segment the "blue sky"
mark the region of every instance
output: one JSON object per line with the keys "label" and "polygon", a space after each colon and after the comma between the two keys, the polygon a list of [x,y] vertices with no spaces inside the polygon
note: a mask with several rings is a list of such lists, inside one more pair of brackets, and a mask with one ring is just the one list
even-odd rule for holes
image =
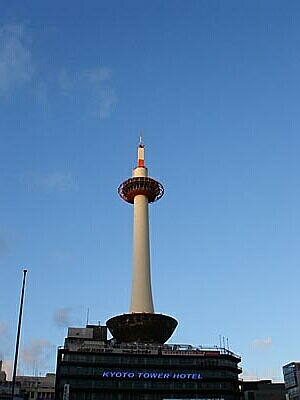
{"label": "blue sky", "polygon": [[157,204],[150,206],[152,277],[155,310],[177,317],[179,324],[171,342],[212,345],[219,344],[219,335],[228,339],[230,348],[241,356],[245,378],[282,380],[281,365],[299,358],[299,268],[300,214],[299,171],[300,5],[298,1],[215,0],[185,1],[91,1],[87,2],[35,1],[11,1],[0,4],[0,165],[1,173],[0,264],[1,272],[0,355],[8,371],[13,355],[23,268],[28,268],[19,369],[20,374],[41,374],[55,370],[56,347],[62,345],[68,326],[85,326],[88,308],[90,323],[104,322],[112,316],[128,311],[131,285],[132,207],[118,199],[117,188],[135,166],[139,131],[143,130],[149,174],[164,183],[165,195]]}

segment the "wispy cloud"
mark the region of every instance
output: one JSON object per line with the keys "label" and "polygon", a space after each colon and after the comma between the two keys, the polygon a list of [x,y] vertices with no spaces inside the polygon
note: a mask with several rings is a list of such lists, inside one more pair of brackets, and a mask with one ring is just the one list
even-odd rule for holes
{"label": "wispy cloud", "polygon": [[97,95],[96,101],[95,114],[99,116],[101,118],[99,119],[104,119],[108,118],[111,114],[112,110],[114,106],[117,102],[117,98],[115,94],[114,90],[110,89],[106,90],[101,90]]}
{"label": "wispy cloud", "polygon": [[7,374],[8,378],[12,377],[11,376],[12,366],[12,361],[6,359],[7,354],[10,352],[10,344],[9,346],[10,336],[8,326],[6,322],[4,321],[0,321],[0,358],[3,362],[2,368]]}
{"label": "wispy cloud", "polygon": [[86,81],[93,85],[98,85],[108,81],[111,79],[111,70],[107,67],[100,67],[89,70],[88,70],[83,73],[83,77],[84,77]]}
{"label": "wispy cloud", "polygon": [[2,367],[3,371],[5,371],[7,375],[7,380],[11,380],[12,376],[12,372],[13,364],[12,360],[7,360],[3,359],[2,361],[3,361]]}
{"label": "wispy cloud", "polygon": [[54,351],[55,345],[50,344],[46,339],[43,338],[39,339],[32,339],[28,346],[23,349],[21,353],[21,361],[25,366],[36,369],[43,368],[47,366],[47,360],[50,352]]}
{"label": "wispy cloud", "polygon": [[24,24],[20,23],[16,24],[8,24],[0,26],[0,93],[7,94],[10,90],[23,85],[24,84],[31,81],[34,73],[35,67],[33,60],[32,51],[30,47],[30,42]]}
{"label": "wispy cloud", "polygon": [[14,227],[8,226],[0,226],[0,255],[5,256],[11,255],[18,245],[19,237],[19,235],[17,231]]}
{"label": "wispy cloud", "polygon": [[257,349],[265,349],[269,348],[272,344],[272,339],[269,337],[265,338],[267,339],[256,339],[252,342],[252,346]]}
{"label": "wispy cloud", "polygon": [[73,252],[68,250],[69,249],[59,249],[53,253],[51,259],[56,265],[61,264],[70,264],[74,262],[75,258],[74,254]]}
{"label": "wispy cloud", "polygon": [[251,369],[243,368],[243,370],[241,378],[244,380],[252,381],[255,380],[259,380],[270,379],[274,381],[280,382],[282,379],[281,375],[279,371],[275,369]]}
{"label": "wispy cloud", "polygon": [[67,327],[71,325],[73,320],[72,311],[72,309],[70,308],[60,308],[55,310],[53,317],[55,325],[59,327]]}
{"label": "wispy cloud", "polygon": [[77,187],[74,181],[70,175],[68,174],[63,173],[59,172],[54,172],[40,179],[39,183],[41,187],[45,190],[57,190],[62,192],[64,191],[68,191],[76,189]]}
{"label": "wispy cloud", "polygon": [[[46,369],[50,368],[49,361],[52,358],[50,357],[55,351],[56,346],[52,344],[44,338],[39,339],[33,338],[28,345],[23,348],[20,353],[19,368],[17,368],[21,370],[30,368],[36,372]],[[0,350],[0,360],[3,359],[3,369],[7,375],[7,379],[11,379],[12,371],[13,361],[5,358],[5,352]],[[2,339],[0,334],[0,343]]]}
{"label": "wispy cloud", "polygon": [[[0,233],[0,254],[2,255],[6,255],[10,253],[11,248],[10,244],[10,240],[2,233]],[[0,328],[1,330],[1,325]]]}
{"label": "wispy cloud", "polygon": [[0,25],[0,95],[5,95],[9,94],[14,90],[26,86],[39,104],[50,105],[49,92],[54,81],[57,82],[62,94],[69,95],[70,99],[85,98],[90,102],[90,106],[86,104],[91,113],[101,119],[106,119],[110,117],[118,101],[113,82],[113,74],[111,69],[106,66],[96,66],[83,70],[72,72],[63,67],[60,72],[55,71],[55,76],[41,70],[41,64],[36,62],[32,49],[33,47],[27,24],[21,23],[16,23]]}
{"label": "wispy cloud", "polygon": [[85,71],[83,75],[85,80],[86,85],[92,96],[92,101],[94,105],[94,109],[92,110],[100,119],[104,119],[108,118],[111,114],[113,108],[117,102],[117,97],[115,91],[112,87],[111,83],[111,79],[112,73],[110,69],[106,67],[100,68],[94,68],[89,71]]}
{"label": "wispy cloud", "polygon": [[3,337],[7,337],[8,335],[8,327],[6,323],[7,322],[1,321],[0,322],[0,337],[2,341]]}
{"label": "wispy cloud", "polygon": [[59,87],[64,94],[69,94],[75,87],[75,81],[73,77],[71,77],[71,76],[65,68],[63,68],[58,74],[57,78]]}
{"label": "wispy cloud", "polygon": [[82,322],[78,316],[83,314],[84,309],[81,305],[76,307],[62,307],[58,308],[54,311],[53,318],[54,323],[57,327],[64,328],[74,325],[82,324]]}
{"label": "wispy cloud", "polygon": [[29,188],[33,189],[42,190],[48,192],[54,191],[61,192],[66,192],[73,191],[78,189],[78,185],[70,174],[62,172],[52,172],[45,175],[35,173],[31,173],[26,176],[26,180]]}
{"label": "wispy cloud", "polygon": [[106,119],[110,116],[118,100],[112,81],[112,72],[110,68],[106,67],[96,67],[98,68],[93,68],[73,74],[64,69],[61,70],[58,76],[58,81],[60,88],[64,94],[69,95],[73,94],[78,91],[84,94],[86,98],[88,98],[91,103],[90,111],[95,115],[101,119]]}

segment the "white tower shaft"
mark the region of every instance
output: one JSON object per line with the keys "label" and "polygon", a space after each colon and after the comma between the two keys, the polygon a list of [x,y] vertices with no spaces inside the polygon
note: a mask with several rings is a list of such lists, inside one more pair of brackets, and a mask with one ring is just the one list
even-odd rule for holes
{"label": "white tower shaft", "polygon": [[[133,234],[133,264],[132,289],[130,312],[154,313],[154,309],[151,286],[150,257],[149,230],[148,203],[148,197],[143,194],[139,194],[134,197],[134,211]],[[134,168],[133,177],[147,177],[147,168],[143,167]]]}

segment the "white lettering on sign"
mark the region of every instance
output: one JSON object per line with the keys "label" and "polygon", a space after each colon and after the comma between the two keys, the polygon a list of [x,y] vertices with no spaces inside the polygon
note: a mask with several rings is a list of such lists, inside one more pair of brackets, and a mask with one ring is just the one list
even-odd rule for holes
{"label": "white lettering on sign", "polygon": [[139,372],[133,371],[103,371],[102,376],[104,378],[125,378],[134,379],[132,378],[141,379],[147,379],[145,380],[154,379],[162,379],[166,380],[170,379],[183,380],[198,380],[202,379],[202,375],[199,373],[193,372],[195,373],[184,373],[182,372],[174,373],[163,371],[158,372],[148,371]]}
{"label": "white lettering on sign", "polygon": [[70,385],[68,384],[64,384],[63,393],[63,400],[69,400],[69,389]]}

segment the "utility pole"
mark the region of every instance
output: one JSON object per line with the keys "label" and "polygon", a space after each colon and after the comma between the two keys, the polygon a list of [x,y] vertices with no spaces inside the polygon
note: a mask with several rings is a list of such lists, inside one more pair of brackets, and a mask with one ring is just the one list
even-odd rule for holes
{"label": "utility pole", "polygon": [[15,399],[14,398],[14,392],[16,380],[17,367],[18,359],[19,348],[21,329],[22,317],[25,287],[26,277],[27,271],[25,268],[23,271],[23,279],[21,296],[19,314],[16,343],[15,349],[15,353],[13,371],[12,381],[11,400]]}

